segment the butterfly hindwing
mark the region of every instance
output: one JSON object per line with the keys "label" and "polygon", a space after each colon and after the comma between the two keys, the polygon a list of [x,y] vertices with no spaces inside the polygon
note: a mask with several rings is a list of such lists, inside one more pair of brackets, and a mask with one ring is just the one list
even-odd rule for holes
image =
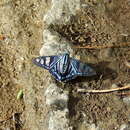
{"label": "butterfly hindwing", "polygon": [[65,82],[73,79],[78,76],[76,75],[75,74],[72,69],[69,74],[68,72],[66,75],[62,75],[57,72],[55,67],[57,66],[55,66],[48,71],[54,76],[56,80]]}
{"label": "butterfly hindwing", "polygon": [[96,75],[96,72],[88,65],[77,60],[76,59],[70,58],[70,63],[72,67],[73,70],[74,68],[75,74],[75,75],[82,76],[91,76]]}
{"label": "butterfly hindwing", "polygon": [[62,77],[57,71],[56,65],[54,65],[49,71],[52,75],[53,76],[54,76],[56,80],[61,81]]}
{"label": "butterfly hindwing", "polygon": [[70,62],[68,70],[66,75],[62,75],[58,73],[57,68],[58,61],[50,70],[50,73],[54,76],[56,80],[65,82],[76,78],[78,76],[92,76],[96,74],[96,73],[91,67],[86,64],[74,59],[70,58]]}
{"label": "butterfly hindwing", "polygon": [[44,68],[48,70],[54,65],[55,65],[55,63],[59,60],[59,56],[41,56],[39,57],[38,57],[33,60],[34,64],[35,64],[40,67]]}
{"label": "butterfly hindwing", "polygon": [[71,67],[74,67],[69,64],[68,70],[66,74],[64,75],[60,74],[58,70],[58,63],[62,61],[60,59],[49,71],[55,78],[56,80],[65,82],[75,78],[76,77],[77,77],[75,70]]}

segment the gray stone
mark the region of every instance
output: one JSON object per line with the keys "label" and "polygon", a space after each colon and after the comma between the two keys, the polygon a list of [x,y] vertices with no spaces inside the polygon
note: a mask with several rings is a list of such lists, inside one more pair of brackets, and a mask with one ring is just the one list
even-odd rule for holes
{"label": "gray stone", "polygon": [[68,98],[69,100],[68,95],[69,93],[66,91],[64,91],[55,84],[53,83],[49,85],[45,92],[46,100],[46,104],[50,106],[53,105],[54,105],[63,110],[66,109],[67,109],[66,112],[68,111]]}
{"label": "gray stone", "polygon": [[45,95],[46,99],[46,104],[50,106],[51,106],[51,108],[49,112],[48,126],[48,130],[70,130],[73,128],[69,126],[69,120],[68,116],[69,112],[68,108],[69,92],[65,91],[64,91],[60,88],[54,83],[51,83],[47,88],[44,95]]}
{"label": "gray stone", "polygon": [[[68,108],[69,92],[64,91],[60,88],[56,85],[58,84],[52,83],[50,85],[50,81],[48,81],[48,86],[45,92],[46,102],[46,104],[50,106],[51,108],[49,112],[50,114],[48,122],[48,130],[72,130],[72,127],[69,126],[69,122],[68,115],[69,111]],[[75,15],[77,10],[80,9],[80,0],[52,0],[52,7],[44,17],[44,21],[47,25],[54,24],[66,24],[69,22],[72,15]],[[41,49],[40,50],[40,55],[43,56],[57,55],[65,53],[69,53],[72,57],[74,56],[74,52],[72,48],[72,44],[62,37],[56,32],[52,30],[47,30],[47,29],[43,31],[43,41],[44,43]]]}
{"label": "gray stone", "polygon": [[67,112],[63,112],[59,110],[55,111],[51,111],[50,113],[49,124],[48,130],[72,130],[72,127],[69,126],[69,121],[67,117],[65,116],[67,116],[66,113]]}
{"label": "gray stone", "polygon": [[44,44],[42,47],[40,51],[40,54],[41,56],[46,55],[44,56],[56,55],[64,53],[70,53],[71,57],[72,56],[74,55],[74,51],[73,51],[71,43],[70,43],[65,39],[61,37],[60,36],[57,32],[54,31],[44,30],[43,34]]}
{"label": "gray stone", "polygon": [[76,11],[80,9],[80,0],[52,0],[52,6],[51,8],[44,17],[44,22],[49,25],[50,24],[65,24],[70,21],[71,16],[76,14]]}
{"label": "gray stone", "polygon": [[[50,106],[51,108],[49,112],[50,114],[48,121],[48,130],[70,130],[73,128],[69,126],[69,120],[68,115],[69,111],[68,108],[69,92],[65,91],[64,91],[59,87],[58,87],[56,83],[52,83],[50,84],[51,81],[49,80],[47,81],[48,85],[48,86],[46,90],[44,96],[45,94],[46,100],[46,104]],[[43,34],[44,44],[41,49],[40,51],[40,55],[43,56],[58,55],[64,53],[70,53],[71,56],[75,55],[74,54],[74,52],[70,43],[59,35],[58,33],[51,30],[44,30]]]}

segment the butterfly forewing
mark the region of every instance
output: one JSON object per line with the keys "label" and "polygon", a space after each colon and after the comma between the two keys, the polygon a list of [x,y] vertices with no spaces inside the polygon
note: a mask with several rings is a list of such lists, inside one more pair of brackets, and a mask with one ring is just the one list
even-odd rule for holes
{"label": "butterfly forewing", "polygon": [[42,57],[38,57],[33,60],[34,64],[35,64],[40,67],[44,68],[48,70],[51,68],[53,67],[51,66],[54,66],[58,60],[59,59],[58,56],[40,56]]}
{"label": "butterfly forewing", "polygon": [[75,72],[73,68],[72,70],[72,66],[69,66],[69,68],[66,74],[67,75],[61,75],[61,73],[58,73],[57,68],[56,66],[53,66],[52,69],[49,70],[50,73],[54,76],[56,80],[65,82],[75,78],[76,77],[78,76],[74,74],[76,73]]}

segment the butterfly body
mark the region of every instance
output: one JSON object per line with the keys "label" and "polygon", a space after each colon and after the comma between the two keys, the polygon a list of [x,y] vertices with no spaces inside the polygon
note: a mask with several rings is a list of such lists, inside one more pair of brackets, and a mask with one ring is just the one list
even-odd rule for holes
{"label": "butterfly body", "polygon": [[56,80],[65,82],[73,79],[77,77],[78,76],[92,76],[96,74],[96,73],[91,67],[86,64],[79,61],[68,56],[70,55],[66,53],[65,54],[56,56],[44,56],[38,57],[34,59],[34,64],[43,68],[49,70],[50,73],[54,76]]}

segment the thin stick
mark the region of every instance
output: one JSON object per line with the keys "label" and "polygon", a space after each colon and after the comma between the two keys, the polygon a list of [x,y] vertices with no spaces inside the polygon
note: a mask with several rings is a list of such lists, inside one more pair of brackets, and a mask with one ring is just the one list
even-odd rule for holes
{"label": "thin stick", "polygon": [[130,92],[126,92],[128,93],[118,93],[115,95],[122,96],[126,96],[130,95]]}
{"label": "thin stick", "polygon": [[120,88],[116,88],[103,90],[91,90],[81,89],[77,89],[77,92],[82,92],[85,93],[83,92],[88,93],[108,93],[116,91],[120,91],[123,90],[130,89],[130,85],[126,86]]}
{"label": "thin stick", "polygon": [[83,46],[75,46],[75,48],[86,49],[97,49],[110,48],[123,47],[130,46],[130,43],[120,43],[118,44],[114,45],[116,44],[103,45],[97,45],[89,46],[91,45]]}

